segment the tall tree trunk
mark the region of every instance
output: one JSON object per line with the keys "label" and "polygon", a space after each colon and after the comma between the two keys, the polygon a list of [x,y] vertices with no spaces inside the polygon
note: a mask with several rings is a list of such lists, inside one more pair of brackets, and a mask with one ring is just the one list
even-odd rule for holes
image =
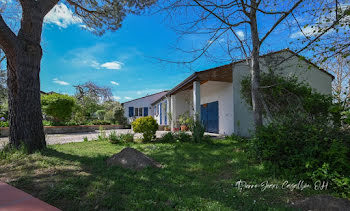
{"label": "tall tree trunk", "polygon": [[[9,112],[10,134],[10,144],[15,147],[17,147],[24,144],[30,152],[42,149],[46,147],[45,136],[43,128],[42,117],[40,94],[40,66],[42,55],[42,49],[40,44],[43,20],[43,17],[38,8],[36,2],[25,2],[32,5],[24,5],[21,23],[21,28],[18,33],[16,46],[11,53],[7,54],[8,82],[7,82],[9,90]],[[28,7],[33,5],[33,8]]]}
{"label": "tall tree trunk", "polygon": [[[9,103],[10,142],[11,145],[17,147],[23,143],[28,148],[29,152],[46,147],[45,136],[43,129],[40,95],[40,80],[39,76],[40,70],[40,63],[42,55],[41,48],[29,50],[27,45],[22,48],[19,48],[14,56],[7,58],[8,78],[8,83],[9,93],[8,97]],[[34,48],[40,47],[39,45]]]}
{"label": "tall tree trunk", "polygon": [[251,60],[251,90],[252,102],[253,112],[254,118],[255,128],[262,126],[262,108],[261,97],[259,89],[260,75],[260,67],[259,63],[260,47],[260,43],[258,31],[256,12],[256,8],[259,6],[256,3],[256,1],[252,0],[252,6],[250,14],[250,21],[252,44],[253,46]]}

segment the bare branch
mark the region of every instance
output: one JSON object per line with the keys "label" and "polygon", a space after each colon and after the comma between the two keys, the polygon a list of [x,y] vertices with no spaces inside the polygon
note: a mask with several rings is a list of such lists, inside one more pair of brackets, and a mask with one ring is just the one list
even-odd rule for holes
{"label": "bare branch", "polygon": [[263,43],[263,42],[272,32],[289,14],[293,12],[293,10],[299,6],[302,1],[303,3],[303,0],[299,0],[291,9],[279,18],[267,33],[263,37],[260,42],[260,44]]}

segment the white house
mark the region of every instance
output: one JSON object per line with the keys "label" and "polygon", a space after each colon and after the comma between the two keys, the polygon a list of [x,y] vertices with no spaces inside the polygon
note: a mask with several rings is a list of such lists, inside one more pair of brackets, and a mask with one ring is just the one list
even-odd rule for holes
{"label": "white house", "polygon": [[[253,115],[250,107],[241,96],[241,82],[243,78],[250,74],[250,68],[245,61],[238,61],[233,63],[226,65],[194,73],[162,96],[160,94],[151,104],[154,116],[160,125],[169,125],[173,130],[179,127],[177,120],[179,116],[186,112],[190,112],[190,115],[197,114],[206,127],[206,131],[209,132],[229,135],[234,133],[243,136],[248,136],[253,129]],[[261,66],[261,70],[266,72],[273,67],[273,71],[284,76],[295,76],[301,81],[308,83],[315,91],[325,94],[331,94],[332,90],[331,83],[334,77],[329,73],[288,49],[285,49],[280,51],[274,52],[261,56],[260,60]]]}
{"label": "white house", "polygon": [[168,91],[163,91],[154,94],[145,96],[137,99],[135,99],[122,103],[122,105],[124,109],[124,114],[127,119],[128,119],[128,123],[130,123],[135,119],[139,117],[146,116],[155,116],[156,113],[152,108],[151,104],[158,99],[164,96],[167,92]]}

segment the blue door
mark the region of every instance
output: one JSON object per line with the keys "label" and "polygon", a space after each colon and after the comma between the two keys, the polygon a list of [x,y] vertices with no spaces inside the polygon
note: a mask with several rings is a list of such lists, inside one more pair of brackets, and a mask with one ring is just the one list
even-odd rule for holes
{"label": "blue door", "polygon": [[144,116],[148,116],[148,107],[144,107]]}
{"label": "blue door", "polygon": [[210,103],[201,105],[201,120],[205,127],[207,133],[208,132],[215,133],[219,133],[219,129],[218,106],[218,101],[217,101]]}

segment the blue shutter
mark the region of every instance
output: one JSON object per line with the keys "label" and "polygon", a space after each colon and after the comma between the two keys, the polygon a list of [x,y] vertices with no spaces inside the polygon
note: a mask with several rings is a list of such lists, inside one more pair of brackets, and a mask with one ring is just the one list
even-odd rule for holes
{"label": "blue shutter", "polygon": [[129,107],[129,117],[133,117],[134,115],[134,107]]}
{"label": "blue shutter", "polygon": [[148,116],[148,107],[144,107],[144,116]]}
{"label": "blue shutter", "polygon": [[160,125],[162,125],[162,103],[160,103],[159,106],[160,122]]}
{"label": "blue shutter", "polygon": [[167,115],[168,117],[167,113],[168,115],[167,106],[167,101],[165,101],[165,113],[164,120],[164,124],[167,125]]}

